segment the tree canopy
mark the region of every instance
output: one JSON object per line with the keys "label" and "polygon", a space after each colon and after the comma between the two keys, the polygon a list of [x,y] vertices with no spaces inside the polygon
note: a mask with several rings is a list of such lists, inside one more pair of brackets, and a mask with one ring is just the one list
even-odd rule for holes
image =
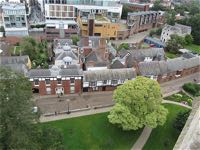
{"label": "tree canopy", "polygon": [[34,68],[39,67],[44,68],[48,68],[48,54],[47,45],[47,41],[37,42],[34,38],[30,37],[25,37],[20,44],[21,48],[22,46],[23,53],[24,55],[28,55],[30,58],[32,62],[32,67]]}
{"label": "tree canopy", "polygon": [[[44,129],[39,126],[37,122],[38,120],[38,115],[32,112],[33,105],[31,101],[32,94],[31,87],[31,83],[22,75],[16,73],[4,68],[0,68],[0,90],[1,88],[0,97],[0,149],[5,150],[9,150],[13,149],[20,150],[25,149],[29,150],[56,149],[60,149],[63,144],[62,135],[57,130],[51,129]],[[44,139],[44,137],[48,139],[48,141],[43,141],[39,139]]]}
{"label": "tree canopy", "polygon": [[145,77],[138,77],[134,80],[130,80],[126,82],[122,85],[118,87],[117,88],[114,92],[113,98],[116,103],[115,105],[110,112],[108,116],[109,122],[113,124],[115,124],[122,128],[124,130],[136,130],[145,126],[147,126],[153,128],[157,127],[158,125],[162,125],[165,123],[168,111],[161,105],[162,99],[162,97],[159,84],[155,81]]}

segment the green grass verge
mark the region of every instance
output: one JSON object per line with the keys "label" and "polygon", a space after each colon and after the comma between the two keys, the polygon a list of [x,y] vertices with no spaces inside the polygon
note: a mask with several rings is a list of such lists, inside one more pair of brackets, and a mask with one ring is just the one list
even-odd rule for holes
{"label": "green grass verge", "polygon": [[179,57],[179,55],[177,54],[172,53],[168,52],[165,52],[165,54],[167,57],[167,58],[171,59]]}
{"label": "green grass verge", "polygon": [[192,98],[187,95],[186,94],[182,92],[178,92],[178,93],[171,95],[167,97],[164,97],[165,100],[169,100],[177,102],[188,102],[186,103],[190,106],[192,106]]}
{"label": "green grass verge", "polygon": [[19,46],[15,46],[11,48],[10,51],[12,55],[16,55],[19,56],[21,51],[21,47]]}
{"label": "green grass verge", "polygon": [[183,89],[190,94],[196,97],[200,96],[200,84],[192,83],[186,83],[183,85]]}
{"label": "green grass verge", "polygon": [[200,54],[200,45],[192,44],[190,45],[185,46],[185,48],[192,51],[192,52],[196,52],[196,53]]}
{"label": "green grass verge", "polygon": [[153,130],[148,140],[143,149],[144,150],[172,150],[177,140],[180,133],[180,132],[173,127],[173,124],[177,115],[180,111],[187,111],[188,109],[177,105],[169,104],[164,104],[164,106],[168,109],[169,113],[167,117],[167,119],[166,123],[162,126],[160,126]]}
{"label": "green grass verge", "polygon": [[48,126],[49,126],[57,128],[64,134],[64,139],[65,149],[76,150],[130,150],[133,145],[141,134],[142,130],[132,131],[122,131],[122,129],[115,126],[109,123],[107,117],[108,113],[100,113],[102,114],[98,114],[87,116],[81,117],[62,120],[51,122],[45,123],[41,125]]}

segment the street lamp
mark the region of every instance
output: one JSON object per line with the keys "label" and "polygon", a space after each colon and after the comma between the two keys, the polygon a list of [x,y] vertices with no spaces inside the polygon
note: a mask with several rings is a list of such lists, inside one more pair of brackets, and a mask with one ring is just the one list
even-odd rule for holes
{"label": "street lamp", "polygon": [[68,111],[67,109],[67,114],[70,114],[69,107],[69,105],[70,99],[65,100],[67,101]]}

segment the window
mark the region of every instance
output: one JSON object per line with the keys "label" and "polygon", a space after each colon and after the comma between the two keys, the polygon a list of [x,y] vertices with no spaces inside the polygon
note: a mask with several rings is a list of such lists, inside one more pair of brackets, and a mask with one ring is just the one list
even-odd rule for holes
{"label": "window", "polygon": [[9,17],[4,17],[5,22],[6,21],[9,21]]}
{"label": "window", "polygon": [[75,93],[75,89],[74,85],[71,85],[70,88],[70,92],[71,94]]}
{"label": "window", "polygon": [[50,79],[45,79],[45,81],[46,85],[50,85]]}
{"label": "window", "polygon": [[118,84],[118,80],[112,80],[111,83],[113,85],[117,85]]}
{"label": "window", "polygon": [[93,81],[89,83],[90,87],[95,87],[96,85],[96,81]]}
{"label": "window", "polygon": [[51,88],[47,87],[49,88],[46,88],[46,94],[49,95],[51,94]]}
{"label": "window", "polygon": [[75,78],[70,78],[70,84],[75,84]]}
{"label": "window", "polygon": [[38,79],[34,79],[34,84],[35,86],[39,86],[39,80]]}
{"label": "window", "polygon": [[57,84],[61,84],[62,82],[61,78],[57,78]]}
{"label": "window", "polygon": [[107,80],[104,80],[103,83],[105,86],[107,84]]}

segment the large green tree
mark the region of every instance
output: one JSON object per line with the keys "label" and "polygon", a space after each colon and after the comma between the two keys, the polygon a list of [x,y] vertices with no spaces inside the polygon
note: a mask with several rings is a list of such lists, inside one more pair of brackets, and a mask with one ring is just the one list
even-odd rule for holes
{"label": "large green tree", "polygon": [[20,44],[21,47],[24,55],[28,55],[32,62],[32,67],[34,68],[39,67],[44,68],[48,68],[48,50],[47,45],[48,43],[46,41],[38,42],[33,38],[31,37],[25,37]]}
{"label": "large green tree", "polygon": [[[32,112],[33,105],[31,101],[32,93],[31,88],[31,84],[26,78],[21,75],[4,68],[0,68],[0,149],[3,150],[36,150],[34,149],[40,150],[45,149],[44,146],[45,145],[47,149],[60,149],[63,143],[60,133],[54,130],[48,130],[48,134],[46,134],[47,131],[40,128],[37,122],[39,116]],[[44,144],[45,141],[40,140],[44,135],[48,135],[47,140],[48,138],[48,143]],[[60,142],[57,142],[59,138]]]}
{"label": "large green tree", "polygon": [[124,130],[136,130],[145,126],[147,126],[153,128],[157,127],[158,125],[162,125],[165,123],[167,114],[169,112],[161,105],[162,99],[162,97],[159,84],[155,81],[145,77],[138,77],[134,80],[131,80],[126,82],[122,85],[118,87],[117,88],[114,92],[113,98],[116,103],[115,105],[110,112],[108,116],[109,122],[110,122],[117,125],[123,129]]}

